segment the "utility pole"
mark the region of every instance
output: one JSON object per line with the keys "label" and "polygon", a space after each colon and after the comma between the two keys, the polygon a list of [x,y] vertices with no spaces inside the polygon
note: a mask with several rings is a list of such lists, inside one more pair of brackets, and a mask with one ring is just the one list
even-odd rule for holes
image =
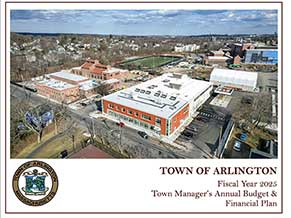
{"label": "utility pole", "polygon": [[93,136],[92,135],[93,140],[96,134],[95,133],[95,131],[94,122],[92,117],[91,117],[92,130]]}
{"label": "utility pole", "polygon": [[119,125],[119,130],[120,134],[119,139],[119,147],[121,147],[122,133],[121,125]]}
{"label": "utility pole", "polygon": [[75,138],[73,134],[71,137],[72,138],[73,148],[74,152],[76,152],[75,145]]}

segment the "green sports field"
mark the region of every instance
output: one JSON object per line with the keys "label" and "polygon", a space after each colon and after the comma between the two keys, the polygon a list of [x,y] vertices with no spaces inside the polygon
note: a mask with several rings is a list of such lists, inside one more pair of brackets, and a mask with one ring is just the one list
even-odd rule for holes
{"label": "green sports field", "polygon": [[133,66],[143,68],[154,68],[171,62],[176,61],[180,59],[180,57],[168,56],[147,56],[149,57],[145,57],[131,60],[121,63],[122,66],[127,67],[130,65]]}

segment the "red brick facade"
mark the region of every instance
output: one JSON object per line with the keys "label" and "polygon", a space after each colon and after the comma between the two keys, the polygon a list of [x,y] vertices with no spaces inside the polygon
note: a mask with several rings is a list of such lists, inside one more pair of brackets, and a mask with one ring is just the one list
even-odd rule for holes
{"label": "red brick facade", "polygon": [[171,133],[172,133],[181,126],[181,125],[185,119],[186,118],[189,116],[189,104],[187,104],[187,105],[183,107],[180,111],[173,116],[171,120]]}
{"label": "red brick facade", "polygon": [[80,95],[79,87],[77,86],[61,90],[55,89],[46,85],[38,84],[36,84],[38,94],[45,96],[51,99],[55,100],[59,102],[68,103],[78,100],[78,99]]}
{"label": "red brick facade", "polygon": [[[136,119],[145,123],[147,123],[152,126],[160,127],[161,131],[160,132],[161,135],[167,135],[167,120],[165,118],[159,117],[155,115],[139,110],[125,106],[104,100],[103,101],[103,112],[107,114],[108,114],[108,110],[110,110],[123,115]],[[184,120],[189,116],[189,104],[185,106],[177,113],[171,118],[171,126],[170,131],[168,134],[172,134],[175,130],[179,128]],[[157,119],[160,120],[160,126],[157,122]],[[144,117],[145,116],[149,119],[145,119]]]}
{"label": "red brick facade", "polygon": [[[142,111],[128,107],[122,105],[107,101],[108,100],[103,100],[103,111],[104,113],[108,113],[108,109],[127,116],[138,120],[149,124],[153,126],[159,126],[157,125],[156,124],[156,118],[159,118],[160,120],[161,135],[166,135],[166,119],[164,118],[159,117]],[[146,119],[143,118],[143,115],[147,116],[151,119],[150,120]],[[113,108],[111,106],[112,104]],[[131,111],[132,113],[129,112]]]}

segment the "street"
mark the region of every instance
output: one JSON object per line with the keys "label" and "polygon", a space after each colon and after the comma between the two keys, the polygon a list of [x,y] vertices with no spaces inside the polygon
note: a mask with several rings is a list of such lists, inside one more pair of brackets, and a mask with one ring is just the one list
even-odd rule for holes
{"label": "street", "polygon": [[[113,134],[108,133],[115,131],[119,132],[119,128],[116,123],[110,120],[106,119],[106,121],[99,119],[94,119],[88,116],[89,113],[94,111],[96,108],[93,102],[80,110],[76,111],[67,106],[65,106],[69,112],[70,118],[78,124],[78,127],[88,131],[88,126],[92,125],[92,121],[94,126],[98,130],[101,135],[106,136],[107,141],[113,146],[119,147],[126,151],[131,153],[134,158],[189,158],[182,154],[177,153],[179,152],[174,152],[170,149],[160,144],[158,140],[150,137],[148,139],[144,139],[138,135],[137,130],[130,128],[126,126],[122,128],[121,143],[120,145],[119,137],[117,137]],[[20,87],[11,84],[11,96],[18,99],[25,99],[35,106],[42,104],[49,104],[53,108],[57,108],[60,104],[49,100],[38,95],[36,93],[25,90],[25,91]],[[34,154],[40,148],[36,146],[35,150],[34,150],[29,153]],[[47,143],[43,142],[38,146],[46,146]],[[29,158],[29,155],[25,158]]]}

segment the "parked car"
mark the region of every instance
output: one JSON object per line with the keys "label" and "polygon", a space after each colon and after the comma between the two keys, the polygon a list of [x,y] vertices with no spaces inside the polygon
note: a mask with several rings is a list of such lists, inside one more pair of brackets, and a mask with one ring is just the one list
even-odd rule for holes
{"label": "parked car", "polygon": [[241,133],[240,138],[241,141],[246,141],[247,137],[247,134],[245,133]]}
{"label": "parked car", "polygon": [[187,137],[193,137],[194,134],[192,132],[185,130],[182,132],[182,136],[183,135]]}
{"label": "parked car", "polygon": [[198,116],[197,115],[196,120],[203,122],[204,122],[204,123],[209,121],[209,118],[200,116]]}
{"label": "parked car", "polygon": [[86,107],[88,105],[84,102],[81,102],[80,105]]}
{"label": "parked car", "polygon": [[138,133],[142,138],[147,139],[148,139],[148,135],[144,132],[142,131],[138,131]]}
{"label": "parked car", "polygon": [[122,122],[120,122],[116,123],[117,126],[124,127],[126,125]]}
{"label": "parked car", "polygon": [[241,142],[236,140],[233,147],[234,150],[240,152],[241,150]]}
{"label": "parked car", "polygon": [[191,132],[197,132],[198,131],[197,128],[189,126],[188,125],[185,129],[190,131]]}
{"label": "parked car", "polygon": [[60,153],[60,157],[63,158],[67,157],[68,155],[68,151],[66,149],[61,152]]}

